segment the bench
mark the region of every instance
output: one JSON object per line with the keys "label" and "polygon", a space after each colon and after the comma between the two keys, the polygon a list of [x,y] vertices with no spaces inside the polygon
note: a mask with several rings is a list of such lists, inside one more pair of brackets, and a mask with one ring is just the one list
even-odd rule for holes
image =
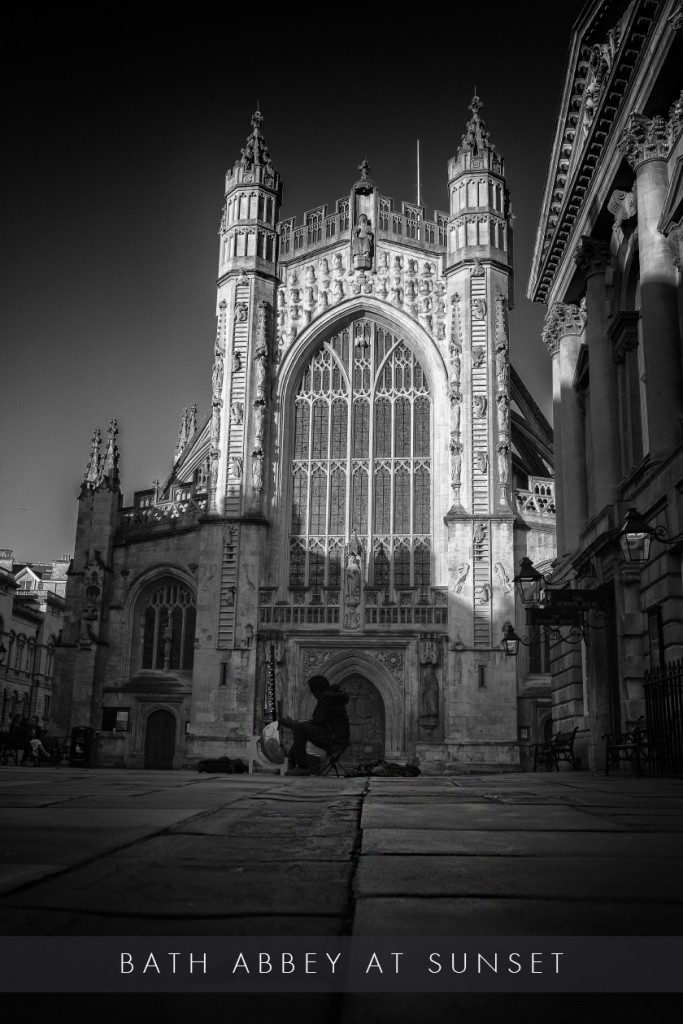
{"label": "bench", "polygon": [[620,767],[623,762],[627,762],[633,765],[637,776],[642,775],[642,770],[649,758],[647,730],[643,716],[641,716],[630,731],[617,733],[606,733],[601,736],[606,741],[605,764],[605,775],[609,774],[610,767]]}
{"label": "bench", "polygon": [[554,767],[559,773],[559,761],[566,761],[577,771],[577,762],[573,751],[576,734],[578,730],[578,726],[571,731],[556,733],[549,742],[534,744],[534,759],[533,770],[536,771],[539,765],[544,765],[547,771],[551,771]]}

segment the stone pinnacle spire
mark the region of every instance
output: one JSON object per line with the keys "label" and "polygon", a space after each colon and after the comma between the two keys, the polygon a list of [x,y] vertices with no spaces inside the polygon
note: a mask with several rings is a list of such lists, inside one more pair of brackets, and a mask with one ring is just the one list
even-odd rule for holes
{"label": "stone pinnacle spire", "polygon": [[245,147],[241,151],[242,155],[238,163],[246,170],[252,170],[254,166],[264,165],[274,174],[272,161],[264,138],[261,130],[264,118],[261,112],[257,109],[252,116],[251,122],[252,126],[252,131],[248,137]]}
{"label": "stone pinnacle spire", "polygon": [[92,489],[97,486],[100,475],[101,456],[100,452],[101,440],[101,432],[97,427],[93,432],[91,444],[91,451],[84,478],[83,483],[86,488]]}
{"label": "stone pinnacle spire", "polygon": [[119,485],[119,450],[116,442],[116,438],[119,433],[116,419],[112,419],[109,426],[107,444],[101,467],[99,482],[101,484],[106,483],[113,490],[118,489]]}
{"label": "stone pinnacle spire", "polygon": [[469,106],[472,113],[471,119],[467,122],[466,131],[462,138],[458,153],[460,154],[466,151],[478,156],[485,151],[493,151],[494,147],[484,121],[479,115],[479,111],[483,108],[483,103],[476,93],[477,88]]}

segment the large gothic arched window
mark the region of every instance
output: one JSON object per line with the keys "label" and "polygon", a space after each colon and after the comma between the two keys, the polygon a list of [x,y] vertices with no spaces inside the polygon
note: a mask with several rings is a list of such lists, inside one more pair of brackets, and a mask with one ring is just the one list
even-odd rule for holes
{"label": "large gothic arched window", "polygon": [[303,371],[296,391],[292,475],[289,586],[341,587],[343,548],[353,533],[357,533],[367,554],[368,584],[388,590],[430,585],[431,511],[431,435],[429,386],[421,365],[403,339],[376,322],[366,317],[344,327],[322,344]]}
{"label": "large gothic arched window", "polygon": [[194,596],[190,589],[177,579],[168,578],[158,580],[146,587],[136,603],[137,641],[139,653],[138,666],[144,670],[170,671],[177,670],[191,670],[193,666],[194,642],[196,619],[196,604]]}

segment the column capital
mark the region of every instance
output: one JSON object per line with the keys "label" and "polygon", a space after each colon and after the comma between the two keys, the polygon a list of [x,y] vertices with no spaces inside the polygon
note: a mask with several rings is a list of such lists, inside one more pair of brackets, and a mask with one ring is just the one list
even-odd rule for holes
{"label": "column capital", "polygon": [[603,274],[609,265],[611,256],[609,243],[585,235],[582,236],[574,254],[574,261],[582,274],[587,278],[596,274]]}
{"label": "column capital", "polygon": [[556,302],[549,307],[545,320],[542,335],[542,339],[552,357],[559,351],[560,340],[564,337],[572,335],[580,335],[583,331],[586,321],[586,312],[584,307],[569,303]]}
{"label": "column capital", "polygon": [[631,113],[621,134],[617,147],[635,172],[645,160],[658,159],[666,159],[669,155],[683,123],[683,91],[681,96],[676,100],[670,109],[667,117],[658,114],[651,117],[635,112]]}

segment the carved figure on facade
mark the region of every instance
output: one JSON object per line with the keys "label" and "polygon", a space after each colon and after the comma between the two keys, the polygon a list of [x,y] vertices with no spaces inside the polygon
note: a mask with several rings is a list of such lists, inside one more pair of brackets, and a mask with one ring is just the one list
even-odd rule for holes
{"label": "carved figure on facade", "polygon": [[353,265],[355,269],[372,269],[372,258],[374,250],[374,237],[369,220],[365,214],[361,214],[354,230],[354,237],[352,241]]}
{"label": "carved figure on facade", "polygon": [[488,401],[486,396],[478,395],[473,398],[474,413],[477,417],[482,418],[486,416]]}
{"label": "carved figure on facade", "polygon": [[252,454],[252,486],[255,491],[260,492],[263,487],[263,470],[264,458],[262,448],[255,448]]}
{"label": "carved figure on facade", "polygon": [[253,416],[254,420],[254,430],[255,438],[260,442],[264,441],[263,440],[265,429],[265,421],[266,409],[264,404],[255,403],[254,408]]}
{"label": "carved figure on facade", "polygon": [[230,415],[231,423],[235,425],[243,424],[244,403],[240,401],[232,401],[230,408]]}
{"label": "carved figure on facade", "polygon": [[243,466],[243,459],[239,456],[231,456],[228,462],[228,475],[233,477],[237,480],[241,479]]}
{"label": "carved figure on facade", "polygon": [[486,522],[479,522],[474,525],[473,534],[473,543],[476,551],[486,540],[488,529]]}
{"label": "carved figure on facade", "polygon": [[342,254],[338,252],[334,254],[333,259],[333,268],[334,274],[338,277],[344,274],[344,270],[343,259]]}
{"label": "carved figure on facade", "polygon": [[491,597],[491,587],[488,583],[482,585],[479,591],[477,598],[477,604],[486,604],[490,603]]}
{"label": "carved figure on facade", "polygon": [[481,298],[474,298],[472,301],[472,319],[485,320],[487,311],[487,307],[486,300]]}
{"label": "carved figure on facade", "polygon": [[494,570],[498,578],[502,588],[505,593],[510,593],[513,589],[514,585],[510,579],[509,576],[501,562],[497,562],[494,567]]}
{"label": "carved figure on facade", "polygon": [[459,345],[451,341],[449,355],[450,353],[451,379],[454,384],[460,384],[461,374],[461,350]]}
{"label": "carved figure on facade", "polygon": [[387,281],[386,277],[381,277],[378,282],[377,289],[377,294],[380,299],[386,300],[388,294]]}
{"label": "carved figure on facade", "polygon": [[507,386],[508,370],[509,368],[507,350],[503,349],[499,349],[496,354],[496,374],[499,385]]}
{"label": "carved figure on facade", "polygon": [[452,309],[451,318],[451,345],[456,345],[461,346],[462,340],[460,321],[460,307],[459,309],[460,297],[456,292],[451,299],[451,305]]}
{"label": "carved figure on facade", "polygon": [[505,297],[499,292],[496,297],[495,336],[495,345],[497,350],[508,349],[508,338],[505,313]]}
{"label": "carved figure on facade", "polygon": [[397,286],[391,289],[391,303],[400,308],[403,304],[403,289]]}
{"label": "carved figure on facade", "polygon": [[485,358],[485,351],[482,345],[477,345],[472,347],[472,363],[474,368],[480,368],[484,364]]}
{"label": "carved figure on facade", "polygon": [[474,264],[471,270],[471,277],[481,277],[485,276],[485,271],[483,266],[479,257],[475,257]]}
{"label": "carved figure on facade", "polygon": [[458,565],[456,572],[454,589],[456,594],[460,594],[465,586],[470,569],[470,563],[464,562]]}
{"label": "carved figure on facade", "polygon": [[497,397],[498,422],[500,434],[504,434],[507,433],[509,428],[509,410],[508,397],[506,393],[500,393]]}
{"label": "carved figure on facade", "polygon": [[462,445],[451,439],[450,446],[450,469],[451,485],[455,488],[459,488],[461,479],[462,457]]}
{"label": "carved figure on facade", "polygon": [[328,259],[324,257],[320,260],[319,271],[321,279],[326,280],[329,278],[330,272]]}
{"label": "carved figure on facade", "polygon": [[224,362],[222,350],[216,350],[212,375],[212,385],[214,393],[220,393],[222,389],[224,376]]}
{"label": "carved figure on facade", "polygon": [[344,580],[344,595],[345,605],[349,607],[355,607],[360,603],[361,595],[361,569],[360,558],[349,550],[346,561]]}
{"label": "carved figure on facade", "polygon": [[212,444],[217,444],[220,434],[220,422],[222,403],[222,399],[214,398],[212,405],[212,410],[210,436]]}
{"label": "carved figure on facade", "polygon": [[475,466],[481,474],[486,474],[488,469],[488,454],[484,451],[479,451],[475,453]]}
{"label": "carved figure on facade", "polygon": [[243,648],[249,649],[253,646],[254,636],[254,627],[249,623],[244,626],[244,632],[239,645]]}
{"label": "carved figure on facade", "polygon": [[430,729],[435,728],[438,723],[439,713],[439,687],[435,672],[431,664],[427,664],[420,667],[420,724],[425,728]]}
{"label": "carved figure on facade", "polygon": [[497,446],[497,459],[499,483],[502,485],[506,484],[508,480],[508,467],[509,445],[506,443],[502,443]]}
{"label": "carved figure on facade", "polygon": [[344,297],[344,288],[343,283],[340,279],[336,279],[334,283],[333,288],[333,302],[336,303],[342,301]]}
{"label": "carved figure on facade", "polygon": [[248,318],[248,305],[244,302],[238,302],[235,307],[234,319],[235,323],[242,322],[246,322]]}
{"label": "carved figure on facade", "polygon": [[451,384],[450,388],[451,412],[451,429],[456,433],[460,431],[461,413],[461,397],[459,392],[454,384]]}

